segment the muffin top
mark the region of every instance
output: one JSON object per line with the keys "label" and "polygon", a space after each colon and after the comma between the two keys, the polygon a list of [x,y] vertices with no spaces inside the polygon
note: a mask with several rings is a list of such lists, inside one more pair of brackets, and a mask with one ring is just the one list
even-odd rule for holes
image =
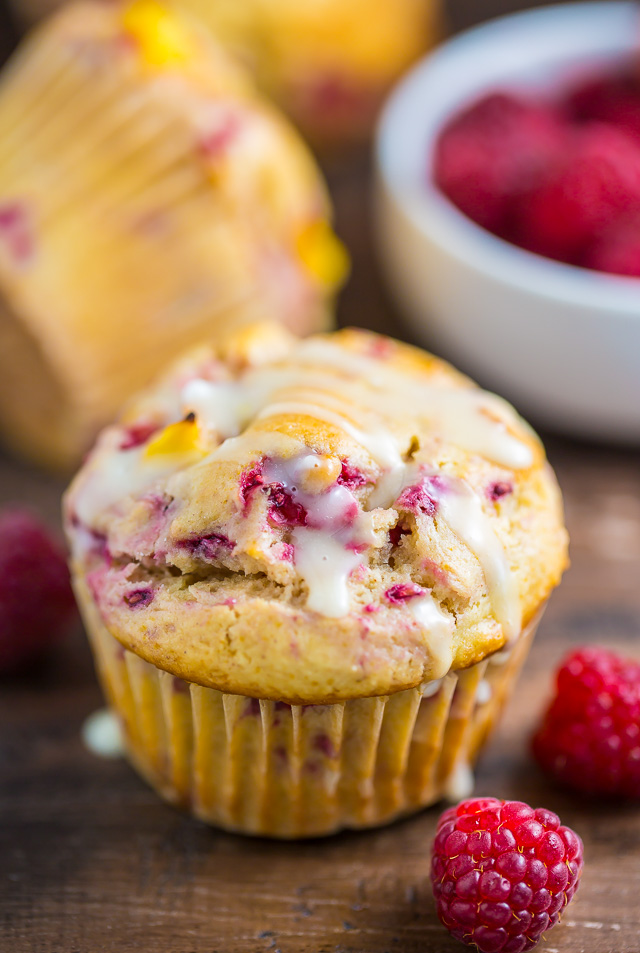
{"label": "muffin top", "polygon": [[80,601],[93,600],[107,628],[131,651],[175,675],[219,690],[296,703],[319,703],[393,692],[442,677],[449,669],[468,666],[515,640],[557,583],[567,560],[560,494],[538,438],[506,402],[483,391],[444,362],[415,348],[355,328],[299,340],[277,325],[261,323],[191,353],[129,406],[118,423],[106,429],[67,494],[64,511]]}

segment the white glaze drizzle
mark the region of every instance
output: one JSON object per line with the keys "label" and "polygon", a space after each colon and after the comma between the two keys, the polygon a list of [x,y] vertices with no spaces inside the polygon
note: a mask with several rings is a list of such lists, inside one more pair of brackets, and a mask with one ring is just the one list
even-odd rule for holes
{"label": "white glaze drizzle", "polygon": [[478,560],[482,568],[493,609],[507,640],[515,638],[521,631],[521,608],[515,579],[508,565],[504,548],[497,537],[490,519],[484,512],[480,498],[468,484],[461,479],[450,476],[427,466],[415,464],[407,468],[407,479],[406,486],[419,485],[432,475],[438,479],[429,484],[428,492],[437,502],[437,514],[462,541]]}
{"label": "white glaze drizzle", "polygon": [[[266,456],[277,454],[283,434],[242,432],[254,419],[263,420],[276,416],[305,414],[341,429],[365,449],[382,471],[368,501],[368,508],[388,507],[414,479],[415,465],[405,463],[396,437],[379,420],[404,413],[408,400],[414,414],[416,405],[434,430],[442,429],[454,443],[514,468],[531,465],[531,449],[507,431],[506,422],[514,423],[517,417],[507,403],[474,388],[455,388],[431,385],[401,373],[381,361],[342,348],[325,340],[301,342],[291,359],[302,367],[283,364],[251,369],[236,380],[214,381],[193,378],[184,385],[179,394],[180,415],[193,410],[200,424],[215,431],[222,443],[200,463],[205,465],[216,459],[240,459],[261,445]],[[334,491],[313,497],[296,490],[297,498],[309,512],[316,511],[317,525],[293,529],[297,567],[309,588],[308,607],[332,616],[343,615],[349,608],[347,579],[362,559],[349,547],[344,526],[337,532],[328,510],[331,493],[346,489],[335,486]],[[439,515],[478,558],[483,570],[494,609],[508,639],[519,632],[520,616],[517,594],[500,544],[476,494],[463,481],[447,478],[447,491],[438,493]],[[100,455],[99,465],[88,472],[75,501],[79,518],[89,525],[98,514],[123,498],[143,492],[156,480],[180,468],[180,461],[145,460],[143,447]],[[451,665],[451,619],[442,612],[430,595],[413,602],[410,610],[420,624],[432,633],[437,644],[438,669],[445,673]],[[290,488],[296,473],[284,471],[273,479]]]}
{"label": "white glaze drizzle", "polygon": [[345,615],[349,612],[350,605],[348,587],[348,580],[351,573],[362,561],[358,554],[346,549],[342,541],[336,539],[328,533],[302,527],[297,527],[292,534],[295,550],[294,562],[297,570],[308,586],[307,608],[334,619]]}
{"label": "white glaze drizzle", "polygon": [[[263,419],[283,414],[307,413],[341,428],[367,449],[382,469],[395,471],[396,483],[402,461],[401,453],[392,435],[373,421],[371,409],[384,416],[397,417],[406,411],[407,405],[429,420],[433,429],[445,431],[449,439],[472,452],[477,452],[503,465],[518,468],[532,465],[532,453],[529,446],[508,432],[507,423],[514,425],[518,417],[509,405],[496,396],[474,388],[436,386],[402,374],[384,363],[322,340],[302,341],[290,359],[302,367],[284,363],[251,369],[235,380],[215,382],[198,379],[187,382],[181,393],[180,401],[183,413],[193,409],[206,425],[219,432],[223,438],[237,435],[256,417]],[[358,417],[364,426],[359,426],[345,416],[345,404],[351,417]],[[282,399],[285,391],[290,391],[289,399]],[[332,408],[338,416],[331,417]],[[357,380],[354,371],[361,375]]]}
{"label": "white glaze drizzle", "polygon": [[303,440],[279,432],[259,431],[251,431],[234,438],[227,439],[216,448],[196,466],[206,466],[211,462],[233,461],[241,464],[255,462],[256,455],[264,455],[270,457],[289,457],[309,451]]}
{"label": "white glaze drizzle", "polygon": [[397,496],[402,486],[405,470],[405,466],[393,436],[389,432],[373,427],[368,434],[355,426],[340,413],[317,403],[305,401],[278,402],[270,405],[259,415],[258,419],[266,419],[270,417],[288,414],[307,415],[336,427],[348,434],[368,451],[372,458],[381,468],[382,472],[368,502],[369,510],[381,506],[389,506]]}
{"label": "white glaze drizzle", "polygon": [[399,404],[413,408],[418,406],[427,418],[431,418],[433,429],[445,432],[448,439],[462,448],[477,453],[505,466],[516,469],[529,467],[534,462],[531,447],[507,431],[507,425],[526,427],[509,404],[500,397],[474,387],[457,387],[430,384],[414,376],[404,374],[390,363],[348,350],[325,339],[312,339],[301,343],[294,356],[298,363],[333,367],[352,380],[358,375],[358,385],[364,383],[381,392],[383,403],[375,402],[380,410],[389,412],[389,400],[397,410]]}
{"label": "white glaze drizzle", "polygon": [[498,539],[489,518],[484,512],[478,495],[461,480],[456,480],[451,491],[441,494],[439,498],[439,512],[452,530],[476,556],[483,570],[487,587],[496,617],[503,627],[505,638],[510,641],[519,634],[521,627],[521,611],[515,579],[507,563],[504,548]]}
{"label": "white glaze drizzle", "polygon": [[473,772],[469,764],[465,761],[460,761],[455,764],[446,782],[444,793],[445,798],[453,803],[469,797],[473,792],[475,781]]}
{"label": "white glaze drizzle", "polygon": [[82,474],[74,496],[75,511],[81,522],[88,526],[92,524],[98,515],[126,498],[144,493],[156,481],[168,475],[180,465],[180,461],[164,458],[144,459],[144,446],[123,451],[117,449],[110,452],[101,454],[89,464],[89,469]]}
{"label": "white glaze drizzle", "polygon": [[218,431],[223,438],[239,434],[252,419],[262,420],[283,415],[307,415],[338,428],[364,447],[382,471],[369,499],[368,508],[389,507],[402,488],[406,469],[401,447],[393,433],[381,425],[379,417],[402,418],[408,404],[414,413],[416,407],[434,429],[441,429],[461,446],[514,468],[532,465],[532,453],[529,446],[508,432],[506,423],[515,424],[517,417],[510,406],[497,397],[474,388],[457,388],[431,385],[404,375],[384,363],[322,340],[301,341],[292,358],[300,367],[285,363],[251,370],[235,381],[218,383],[192,381],[184,388],[181,399],[183,411],[192,409],[203,416],[203,422]]}
{"label": "white glaze drizzle", "polygon": [[[391,505],[403,483],[406,469],[398,441],[379,419],[401,419],[407,408],[436,432],[441,432],[461,447],[513,468],[530,466],[533,456],[530,446],[509,433],[507,425],[514,425],[518,419],[509,404],[479,389],[430,384],[398,370],[383,360],[375,359],[320,338],[301,342],[286,361],[248,370],[235,380],[211,381],[199,378],[190,380],[181,388],[170,423],[193,409],[202,425],[216,432],[221,442],[238,435],[255,419],[264,419],[278,415],[306,413],[341,429],[367,450],[382,471],[368,503],[369,508]],[[84,480],[78,502],[80,518],[91,523],[97,514],[125,497],[143,492],[157,479],[180,467],[179,461],[161,464],[144,459],[142,452],[105,449]]]}
{"label": "white glaze drizzle", "polygon": [[123,756],[124,750],[121,727],[116,715],[110,710],[105,707],[94,712],[85,719],[81,729],[82,740],[89,751],[100,757],[107,758],[117,758]]}
{"label": "white glaze drizzle", "polygon": [[476,703],[479,705],[486,705],[491,700],[493,692],[490,682],[486,679],[482,679],[478,684],[476,695]]}
{"label": "white glaze drizzle", "polygon": [[453,638],[454,620],[440,608],[430,592],[423,595],[408,601],[407,608],[416,621],[430,636],[429,647],[432,657],[433,671],[433,679],[441,679],[450,669],[453,662]]}
{"label": "white glaze drizzle", "polygon": [[444,680],[441,676],[441,678],[430,680],[421,684],[419,687],[420,692],[423,698],[429,698],[435,696],[441,689]]}
{"label": "white glaze drizzle", "polygon": [[348,583],[350,574],[362,561],[361,553],[354,551],[354,547],[370,546],[374,541],[371,516],[361,510],[353,494],[344,486],[335,483],[322,493],[310,493],[304,489],[304,475],[318,463],[318,456],[312,452],[288,459],[271,459],[266,462],[263,473],[265,482],[282,484],[295,502],[302,505],[307,513],[307,525],[293,528],[291,534],[294,550],[294,563],[299,574],[308,587],[307,608],[329,617],[339,617],[348,613],[350,606]]}
{"label": "white glaze drizzle", "polygon": [[180,403],[183,414],[194,412],[199,423],[204,424],[224,437],[232,437],[239,433],[243,416],[241,402],[242,393],[234,381],[213,382],[197,378],[189,381],[181,390]]}

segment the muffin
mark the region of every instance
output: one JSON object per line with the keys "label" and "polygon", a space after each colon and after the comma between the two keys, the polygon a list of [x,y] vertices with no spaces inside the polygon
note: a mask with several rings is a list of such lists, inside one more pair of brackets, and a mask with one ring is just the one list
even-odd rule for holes
{"label": "muffin", "polygon": [[548,597],[566,565],[567,540],[559,491],[538,439],[507,403],[483,391],[442,361],[412,347],[357,329],[299,340],[278,325],[261,324],[190,353],[153,387],[132,402],[118,423],[105,430],[65,497],[65,515],[74,584],[107,698],[121,719],[130,759],[163,796],[217,826],[255,834],[294,838],[377,825],[469,788],[472,764],[511,688]]}
{"label": "muffin", "polygon": [[15,448],[37,462],[59,468],[74,466],[91,444],[99,427],[113,418],[124,399],[149,382],[175,353],[176,340],[188,345],[211,339],[217,329],[269,319],[280,320],[301,334],[328,326],[332,294],[345,272],[345,253],[331,232],[326,190],[313,160],[293,128],[261,96],[204,29],[163,9],[153,0],[136,0],[127,7],[91,2],[67,7],[44,25],[19,50],[0,80],[0,429]]}
{"label": "muffin", "polygon": [[440,0],[316,0],[312,3],[286,0],[175,0],[197,14],[253,72],[262,88],[278,101],[316,145],[331,145],[362,139],[369,133],[381,101],[396,78],[435,41],[439,32]]}
{"label": "muffin", "polygon": [[[357,140],[368,134],[380,102],[396,78],[437,39],[440,33],[440,0],[322,0],[302,4],[297,0],[173,0],[173,6],[197,15],[223,44],[251,70],[262,89],[280,103],[318,146]],[[23,22],[30,23],[62,4],[60,0],[13,0],[17,15]]]}

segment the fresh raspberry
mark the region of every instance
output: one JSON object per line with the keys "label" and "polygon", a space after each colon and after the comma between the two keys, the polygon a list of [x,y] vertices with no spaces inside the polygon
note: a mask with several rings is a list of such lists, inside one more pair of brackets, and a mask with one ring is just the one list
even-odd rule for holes
{"label": "fresh raspberry", "polygon": [[612,795],[640,798],[640,663],[620,657],[603,648],[582,648],[567,657],[555,676],[557,692],[533,741],[533,751],[542,768],[567,785],[584,793]]}
{"label": "fresh raspberry", "polygon": [[75,602],[70,585],[69,574],[63,550],[52,538],[46,528],[28,511],[20,509],[6,509],[0,513],[0,672],[4,673],[15,670],[40,653],[50,644],[63,635],[75,613]]}
{"label": "fresh raspberry", "polygon": [[571,93],[567,102],[568,110],[573,117],[579,121],[597,121],[612,124],[630,135],[640,139],[640,79],[631,72],[621,72],[611,75],[590,79]]}
{"label": "fresh raspberry", "polygon": [[590,249],[585,258],[585,265],[592,269],[613,274],[640,277],[640,220],[637,216],[629,219],[625,219],[618,223],[604,234],[601,240]]}
{"label": "fresh raspberry", "polygon": [[440,919],[454,937],[484,953],[521,953],[534,947],[543,933],[553,927],[577,889],[583,865],[583,846],[580,837],[569,828],[561,825],[558,816],[545,809],[534,809],[522,802],[498,800],[494,798],[477,798],[465,801],[445,811],[439,819],[432,855],[432,884]]}
{"label": "fresh raspberry", "polygon": [[587,127],[578,129],[566,154],[565,160],[523,205],[518,243],[539,254],[569,263],[580,264],[589,247],[599,238],[603,231],[634,210],[640,211],[640,145],[622,132],[610,126],[595,123]]}
{"label": "fresh raspberry", "polygon": [[521,198],[535,187],[543,174],[558,161],[564,148],[566,132],[558,117],[550,108],[504,93],[495,93],[484,98],[459,114],[445,127],[436,145],[434,173],[436,183],[455,205],[478,224],[497,234],[505,236],[510,232],[511,219]]}

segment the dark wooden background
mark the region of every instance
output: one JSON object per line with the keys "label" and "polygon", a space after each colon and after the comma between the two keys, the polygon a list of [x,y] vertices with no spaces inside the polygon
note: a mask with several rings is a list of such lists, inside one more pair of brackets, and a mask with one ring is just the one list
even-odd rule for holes
{"label": "dark wooden background", "polygon": [[[212,830],[164,805],[122,761],[102,761],[83,748],[79,732],[83,719],[102,704],[83,634],[79,631],[30,677],[0,682],[0,951],[10,953],[262,953],[452,953],[463,948],[449,937],[434,916],[428,884],[429,848],[439,808],[377,832],[345,835],[296,845],[240,838]],[[587,867],[577,900],[539,948],[548,953],[640,953],[640,809],[631,805],[591,802],[557,791],[539,774],[528,753],[528,739],[549,693],[551,670],[570,645],[588,642],[604,643],[640,658],[640,453],[548,437],[547,445],[565,494],[573,564],[547,612],[518,691],[482,761],[477,776],[477,793],[519,798],[554,809],[584,837]],[[368,167],[364,160],[329,171],[341,230],[354,255],[354,275],[341,303],[341,320],[409,337],[388,303],[377,278],[367,222]],[[62,485],[7,459],[0,459],[0,502],[17,500],[33,503],[56,525]],[[449,4],[450,23],[456,28],[519,5],[502,0],[458,0]],[[0,24],[2,42],[9,48],[13,35],[5,9]]]}

